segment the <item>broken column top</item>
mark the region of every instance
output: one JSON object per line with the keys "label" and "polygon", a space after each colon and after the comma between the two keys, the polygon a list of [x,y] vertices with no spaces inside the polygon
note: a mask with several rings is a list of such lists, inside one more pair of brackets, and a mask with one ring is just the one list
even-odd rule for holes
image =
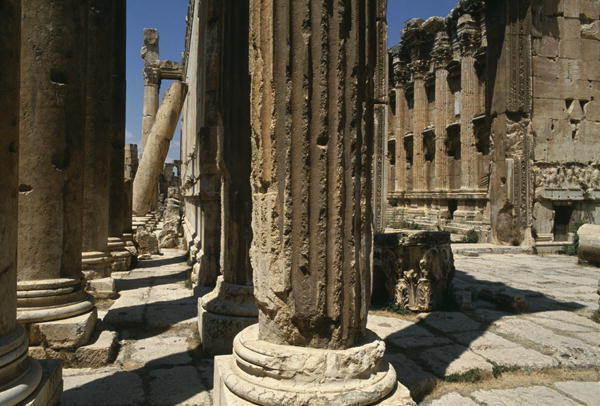
{"label": "broken column top", "polygon": [[160,62],[159,57],[159,34],[157,29],[151,28],[144,28],[144,44],[141,50],[141,57],[145,60],[145,64],[157,64]]}

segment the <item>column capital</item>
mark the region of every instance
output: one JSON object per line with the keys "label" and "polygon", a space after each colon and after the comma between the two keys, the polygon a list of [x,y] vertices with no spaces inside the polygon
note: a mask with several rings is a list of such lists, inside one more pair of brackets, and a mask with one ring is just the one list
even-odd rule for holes
{"label": "column capital", "polygon": [[427,59],[416,59],[411,61],[409,65],[410,72],[412,73],[414,79],[423,79],[427,73],[429,69],[430,64]]}
{"label": "column capital", "polygon": [[452,59],[452,49],[450,41],[448,34],[444,31],[439,31],[436,35],[432,52],[432,58],[435,69],[440,69],[445,68]]}
{"label": "column capital", "polygon": [[466,56],[473,56],[481,44],[481,31],[479,26],[470,14],[464,14],[458,18],[457,30],[458,42],[461,55]]}
{"label": "column capital", "polygon": [[144,83],[147,87],[149,85],[152,86],[157,86],[160,84],[161,76],[160,65],[146,65],[144,68]]}

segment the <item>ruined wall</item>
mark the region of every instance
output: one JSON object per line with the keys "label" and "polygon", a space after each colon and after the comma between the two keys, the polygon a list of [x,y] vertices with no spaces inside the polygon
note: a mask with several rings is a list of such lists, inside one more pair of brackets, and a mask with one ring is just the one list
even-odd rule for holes
{"label": "ruined wall", "polygon": [[532,10],[533,119],[532,126],[534,140],[533,157],[533,183],[535,190],[532,222],[536,239],[542,241],[551,240],[555,241],[567,239],[575,232],[579,222],[600,223],[600,123],[600,2],[596,0],[564,1],[533,1]]}
{"label": "ruined wall", "polygon": [[198,75],[198,57],[199,27],[198,20],[199,0],[190,0],[188,9],[186,43],[186,48],[184,56],[184,80],[188,87],[188,95],[185,100],[182,112],[181,131],[181,170],[180,175],[182,186],[182,192],[184,211],[184,237],[188,246],[194,251],[199,243],[197,232],[200,228],[200,217],[199,208],[196,202],[198,191],[196,179],[198,172],[197,150],[198,96],[201,90]]}
{"label": "ruined wall", "polygon": [[600,2],[592,0],[572,1],[511,0],[502,3],[488,2],[487,9],[489,50],[487,57],[491,69],[488,76],[487,102],[489,114],[493,117],[493,159],[490,192],[491,211],[494,241],[501,243],[546,246],[570,240],[579,221],[596,222],[600,220],[598,206],[600,174],[598,164],[600,120],[597,100],[600,95]]}

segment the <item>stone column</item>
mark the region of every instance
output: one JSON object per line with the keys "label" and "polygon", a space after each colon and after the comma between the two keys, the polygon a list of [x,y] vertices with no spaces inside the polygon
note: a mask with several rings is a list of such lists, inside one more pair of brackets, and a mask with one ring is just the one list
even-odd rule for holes
{"label": "stone column", "polygon": [[156,29],[146,28],[144,31],[144,44],[141,50],[141,56],[144,61],[144,95],[143,108],[142,131],[142,155],[145,150],[147,140],[153,126],[159,106],[160,79],[159,58],[159,34]]}
{"label": "stone column", "polygon": [[124,154],[124,190],[125,208],[123,228],[123,238],[125,242],[126,249],[132,254],[132,268],[137,262],[137,248],[134,242],[133,233],[134,233],[132,221],[132,208],[133,182],[138,166],[138,159],[137,144],[126,144]]}
{"label": "stone column", "polygon": [[250,123],[250,85],[248,61],[248,33],[249,17],[247,0],[230,0],[222,3],[223,29],[224,44],[239,44],[239,46],[223,48],[223,71],[228,73],[222,76],[222,99],[229,101],[222,106],[223,128],[218,137],[217,164],[222,175],[221,190],[221,209],[220,266],[222,274],[218,279],[216,288],[208,294],[200,298],[198,310],[199,319],[198,323],[203,351],[209,354],[231,354],[233,340],[236,335],[245,328],[257,322],[258,311],[254,300],[252,280],[252,270],[249,254],[252,238],[251,218],[252,214],[252,197],[250,183],[251,152]]}
{"label": "stone column", "polygon": [[23,401],[37,389],[42,379],[42,368],[38,362],[27,356],[28,342],[24,329],[17,324],[16,315],[17,297],[16,266],[17,244],[18,151],[19,141],[19,60],[21,15],[20,10],[21,0],[6,0],[0,6],[0,71],[0,108],[2,112],[0,120],[0,166],[2,174],[0,181],[0,221],[2,228],[0,235],[0,306],[0,404],[14,405]]}
{"label": "stone column", "polygon": [[425,174],[425,157],[423,141],[423,132],[427,125],[427,115],[428,103],[425,85],[425,75],[427,71],[427,61],[416,59],[411,64],[414,80],[414,98],[413,121],[413,191],[422,191],[426,190],[427,186]]}
{"label": "stone column", "polygon": [[[51,2],[40,0],[22,0],[21,86],[19,166],[19,199],[17,316],[19,323],[28,325],[32,345],[44,344],[54,348],[77,347],[87,342],[94,328],[97,316],[93,303],[82,289],[85,283],[81,270],[83,197],[84,90],[85,76],[85,32],[83,24],[87,8],[86,3],[78,0]],[[62,333],[66,327],[75,332],[66,337]]]}
{"label": "stone column", "polygon": [[374,133],[373,104],[373,72],[375,65],[375,2],[352,0],[346,3],[328,3],[318,0],[250,0],[250,41],[252,153],[253,233],[251,256],[260,324],[246,328],[235,338],[232,355],[215,358],[215,405],[241,404],[284,405],[316,404],[343,405],[391,404],[398,405],[413,404],[406,388],[399,390],[394,369],[383,360],[385,344],[366,328],[370,290],[372,245],[372,166]]}
{"label": "stone column", "polygon": [[223,11],[221,7],[216,7],[212,1],[202,1],[199,13],[201,32],[200,32],[198,85],[199,91],[197,110],[204,112],[198,122],[197,153],[195,160],[198,164],[196,190],[199,202],[200,220],[199,235],[200,245],[195,257],[196,261],[193,267],[192,280],[195,285],[204,286],[214,286],[220,271],[220,234],[221,230],[220,211],[221,174],[217,166],[217,148],[219,132],[222,131],[221,103],[227,102],[220,99],[221,91],[222,75],[226,73],[222,69],[222,52],[232,44],[223,44]]}
{"label": "stone column", "polygon": [[449,191],[449,158],[446,149],[446,128],[448,124],[448,109],[454,108],[450,104],[450,93],[448,81],[448,74],[447,65],[451,61],[452,51],[450,47],[450,42],[447,34],[444,29],[436,35],[433,52],[432,53],[435,71],[435,99],[436,103],[435,128],[436,135],[435,142],[435,178],[436,180],[435,189],[439,191]]}
{"label": "stone column", "polygon": [[146,144],[146,150],[143,154],[138,170],[135,177],[133,188],[133,213],[137,216],[142,216],[146,214],[151,210],[154,193],[158,187],[159,178],[167,156],[170,143],[178,122],[186,92],[185,86],[179,81],[174,81],[167,91],[157,114],[156,120]]}
{"label": "stone column", "polygon": [[126,62],[126,2],[121,0],[112,0],[114,44],[112,73],[111,94],[112,110],[110,154],[109,190],[108,243],[108,249],[112,257],[112,271],[126,271],[131,265],[131,254],[125,247],[125,241],[123,237],[127,212],[127,200],[124,184],[124,156],[126,127],[125,122],[126,80],[125,74]]}
{"label": "stone column", "polygon": [[82,250],[82,269],[88,282],[87,289],[98,296],[111,296],[116,293],[112,279],[108,279],[112,271],[112,258],[108,250],[110,191],[110,175],[111,143],[113,135],[113,108],[114,102],[112,92],[113,52],[113,17],[111,1],[99,0],[88,0],[87,31],[87,58],[85,88],[85,121],[84,144],[85,153],[83,171],[84,180],[83,191],[84,196]]}
{"label": "stone column", "polygon": [[395,177],[395,192],[406,192],[406,152],[404,148],[404,137],[405,133],[404,128],[404,122],[406,115],[407,106],[405,94],[405,90],[403,86],[396,86],[395,90],[397,114],[396,115],[396,121],[394,129],[396,140],[396,163],[395,168],[396,172]]}
{"label": "stone column", "polygon": [[473,119],[477,113],[479,104],[478,81],[475,65],[475,53],[479,44],[479,31],[472,18],[469,14],[465,14],[459,17],[458,24],[458,35],[461,53],[461,110],[460,114],[461,134],[461,179],[462,177],[461,189],[467,191],[477,191],[479,187],[478,155],[476,147],[476,140],[474,130]]}

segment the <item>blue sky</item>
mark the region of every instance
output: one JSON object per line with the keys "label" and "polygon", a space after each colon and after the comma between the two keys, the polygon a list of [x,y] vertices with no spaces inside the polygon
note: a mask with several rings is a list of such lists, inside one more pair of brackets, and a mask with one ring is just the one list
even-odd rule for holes
{"label": "blue sky", "polygon": [[[188,0],[128,0],[127,5],[127,143],[140,143],[143,97],[143,62],[140,56],[140,49],[143,43],[143,28],[158,28],[160,36],[160,51],[161,59],[169,59],[179,61],[184,47],[185,22]],[[435,15],[446,16],[459,0],[388,0],[389,46],[393,45],[399,41],[401,29],[406,21],[415,17],[425,18]],[[173,139],[169,153],[169,159],[177,159],[179,152],[179,141],[180,135],[178,129]],[[162,92],[168,87],[168,83],[163,83]]]}

